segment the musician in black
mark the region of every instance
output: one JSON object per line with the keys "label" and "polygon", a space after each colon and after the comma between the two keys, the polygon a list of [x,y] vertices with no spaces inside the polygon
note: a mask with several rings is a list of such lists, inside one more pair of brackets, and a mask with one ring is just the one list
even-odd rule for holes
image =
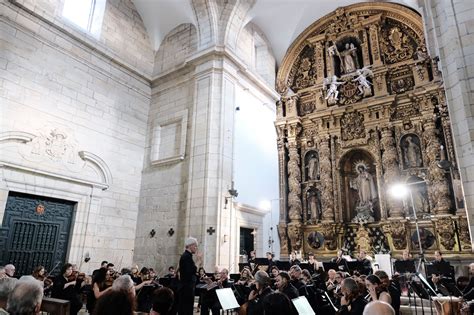
{"label": "musician in black", "polygon": [[181,257],[179,261],[179,282],[177,294],[178,296],[178,315],[193,315],[194,301],[197,268],[193,260],[192,255],[196,253],[198,248],[198,244],[197,239],[190,237],[185,241],[185,250]]}
{"label": "musician in black", "polygon": [[464,288],[463,293],[463,298],[466,300],[473,300],[474,298],[474,263],[471,263],[469,266],[470,270],[469,271],[470,275],[470,279],[468,285]]}
{"label": "musician in black", "polygon": [[256,272],[255,277],[255,285],[249,295],[248,300],[247,315],[263,315],[264,313],[263,304],[264,298],[268,295],[274,291],[270,288],[271,280],[266,272],[261,270]]}
{"label": "musician in black", "polygon": [[300,259],[299,261],[296,257],[296,253],[295,252],[291,252],[289,262],[290,262],[290,266],[297,265],[301,264],[300,263]]}
{"label": "musician in black", "polygon": [[300,288],[304,287],[305,284],[301,279],[302,268],[297,265],[295,265],[291,267],[290,270],[289,274],[291,278],[291,283],[299,292]]}
{"label": "musician in black", "polygon": [[339,315],[362,315],[365,307],[367,303],[364,299],[360,294],[359,290],[359,286],[355,280],[351,278],[347,278],[343,280],[341,289],[343,294],[340,304],[341,306],[339,310]]}
{"label": "musician in black", "polygon": [[347,271],[347,263],[346,259],[341,256],[343,256],[343,252],[342,250],[338,250],[337,252],[337,256],[336,257],[331,259],[331,262],[336,263],[337,263],[338,269],[339,270],[343,270]]}
{"label": "musician in black", "polygon": [[434,272],[433,272],[428,280],[430,283],[438,293],[442,293],[442,290],[439,289],[440,286],[446,283],[441,283],[441,279],[444,282],[454,282],[454,276],[451,272],[450,267],[451,267],[450,263],[443,258],[441,251],[437,250],[435,253],[435,260],[431,264]]}
{"label": "musician in black", "polygon": [[371,262],[367,257],[367,255],[365,251],[364,250],[360,250],[359,255],[357,260],[362,263],[362,270],[360,270],[361,274],[368,275],[372,274],[372,267]]}
{"label": "musician in black", "polygon": [[267,252],[266,255],[267,261],[268,259],[267,265],[268,263],[268,269],[266,269],[270,271],[274,265],[276,265],[274,261],[273,262],[274,254],[271,252]]}
{"label": "musician in black", "polygon": [[381,282],[381,285],[383,289],[387,290],[390,295],[391,299],[391,305],[394,309],[396,315],[400,315],[400,310],[401,300],[400,302],[401,290],[400,285],[395,281],[390,281],[388,274],[385,271],[381,270],[377,270],[375,273],[376,276],[378,276]]}
{"label": "musician in black", "polygon": [[288,273],[282,270],[276,278],[276,280],[275,284],[278,291],[284,294],[291,300],[300,296],[297,289],[292,285],[290,281],[290,277]]}
{"label": "musician in black", "polygon": [[215,282],[208,278],[205,278],[205,282],[207,283],[206,291],[204,291],[201,302],[201,311],[202,315],[208,315],[210,309],[213,315],[219,315],[220,313],[221,306],[216,293],[217,289],[227,288],[231,287],[228,277],[228,270],[224,268],[219,272],[215,274]]}

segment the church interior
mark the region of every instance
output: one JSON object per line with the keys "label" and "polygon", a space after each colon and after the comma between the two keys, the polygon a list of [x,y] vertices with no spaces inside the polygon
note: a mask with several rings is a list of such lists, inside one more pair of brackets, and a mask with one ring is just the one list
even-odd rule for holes
{"label": "church interior", "polygon": [[453,265],[456,275],[468,275],[468,264],[473,262],[474,201],[474,1],[417,0],[381,1],[327,0],[310,1],[250,0],[1,0],[0,5],[0,173],[0,265],[15,264],[18,275],[29,274],[34,266],[43,265],[48,271],[67,261],[90,275],[104,261],[113,262],[117,268],[147,265],[163,275],[170,266],[177,266],[188,236],[199,240],[198,257],[206,270],[222,267],[235,274],[254,250],[258,258],[272,252],[276,261],[288,261],[292,255],[305,262],[310,254],[327,263],[340,252],[355,258],[361,250],[370,256],[389,255],[391,260],[400,259],[406,251],[416,259],[433,260],[438,251]]}

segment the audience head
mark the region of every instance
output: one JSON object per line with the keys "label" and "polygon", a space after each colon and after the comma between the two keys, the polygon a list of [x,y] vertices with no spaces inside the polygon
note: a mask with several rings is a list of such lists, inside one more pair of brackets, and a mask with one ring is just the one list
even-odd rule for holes
{"label": "audience head", "polygon": [[260,270],[256,272],[254,278],[255,276],[255,282],[257,286],[257,290],[258,288],[259,290],[269,286],[271,284],[271,280],[267,273],[264,271]]}
{"label": "audience head", "polygon": [[134,282],[133,281],[129,275],[122,275],[115,280],[114,281],[112,286],[112,290],[119,291],[123,291],[135,296]]}
{"label": "audience head", "polygon": [[291,279],[289,275],[286,271],[281,271],[276,278],[275,285],[280,292],[285,288],[287,287]]}
{"label": "audience head", "polygon": [[288,297],[284,294],[279,292],[274,292],[267,295],[263,300],[263,309],[265,315],[283,315],[292,314],[292,307],[291,302]]}
{"label": "audience head", "polygon": [[442,254],[442,252],[438,250],[436,250],[435,253],[435,261],[439,262],[443,259]]}
{"label": "audience head", "polygon": [[173,291],[166,287],[162,287],[153,291],[152,296],[152,309],[150,314],[157,315],[166,315],[172,308],[174,301],[174,296]]}
{"label": "audience head", "polygon": [[198,246],[198,242],[196,238],[192,237],[188,237],[185,241],[185,249],[194,254],[197,252]]}
{"label": "audience head", "polygon": [[7,278],[0,279],[0,300],[7,300],[8,296],[13,290],[18,280],[19,279],[13,278]]}
{"label": "audience head", "polygon": [[10,315],[22,315],[39,314],[42,300],[43,296],[43,283],[35,279],[31,276],[24,276],[18,280],[13,290],[10,294],[8,298],[7,305],[7,310]]}
{"label": "audience head", "polygon": [[98,299],[94,308],[93,315],[133,315],[135,306],[135,300],[133,296],[127,292],[120,290],[110,290],[103,295]]}
{"label": "audience head", "polygon": [[329,280],[334,281],[335,278],[337,273],[336,272],[334,269],[330,269],[329,271],[328,269],[328,276]]}
{"label": "audience head", "polygon": [[395,315],[395,311],[391,305],[385,302],[381,301],[372,301],[365,306],[363,313],[363,315],[370,315],[374,314],[381,315]]}
{"label": "audience head", "polygon": [[13,264],[7,264],[7,266],[6,264],[4,268],[5,270],[5,274],[10,277],[13,277],[15,273],[16,268],[15,267]]}

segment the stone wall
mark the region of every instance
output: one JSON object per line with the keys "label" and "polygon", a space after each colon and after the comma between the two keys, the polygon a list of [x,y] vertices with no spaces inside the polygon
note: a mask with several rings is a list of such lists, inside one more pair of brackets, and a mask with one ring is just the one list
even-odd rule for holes
{"label": "stone wall", "polygon": [[456,148],[458,165],[460,170],[471,233],[471,242],[473,238],[474,220],[474,150],[473,146],[474,140],[474,22],[474,1],[445,1],[441,0],[431,1],[419,1],[424,10],[424,19],[428,36],[428,45],[434,56],[439,54],[441,67],[446,93],[448,106]]}
{"label": "stone wall", "polygon": [[[1,148],[2,173],[0,217],[3,217],[4,207],[9,190],[72,200],[78,202],[68,258],[72,263],[80,263],[86,253],[90,253],[91,263],[81,266],[86,270],[94,270],[103,259],[127,266],[132,262],[134,248],[141,178],[151,91],[149,81],[98,49],[91,49],[87,43],[74,39],[72,34],[47,22],[16,5],[2,1],[0,9],[3,14],[0,20],[2,35],[2,51],[0,57],[0,88],[2,101],[1,126],[3,142]],[[55,140],[48,145],[41,142],[48,138]],[[61,153],[64,146],[68,155]],[[120,33],[118,28],[109,32]],[[35,7],[35,12],[43,12]]]}

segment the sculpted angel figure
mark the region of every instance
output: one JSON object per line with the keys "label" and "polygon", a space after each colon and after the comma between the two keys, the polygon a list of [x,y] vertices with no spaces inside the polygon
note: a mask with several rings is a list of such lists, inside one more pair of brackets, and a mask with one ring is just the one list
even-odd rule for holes
{"label": "sculpted angel figure", "polygon": [[339,92],[338,91],[338,86],[342,84],[344,84],[344,82],[340,82],[336,80],[338,79],[336,75],[333,75],[331,79],[327,78],[324,79],[324,86],[326,89],[328,84],[329,85],[329,89],[327,93],[326,100],[332,100],[337,101]]}
{"label": "sculpted angel figure", "polygon": [[366,90],[370,89],[370,85],[372,85],[367,79],[367,77],[374,75],[373,74],[371,70],[366,67],[363,68],[356,71],[356,73],[357,77],[351,81],[356,82],[358,82],[358,89],[361,95],[364,95]]}

